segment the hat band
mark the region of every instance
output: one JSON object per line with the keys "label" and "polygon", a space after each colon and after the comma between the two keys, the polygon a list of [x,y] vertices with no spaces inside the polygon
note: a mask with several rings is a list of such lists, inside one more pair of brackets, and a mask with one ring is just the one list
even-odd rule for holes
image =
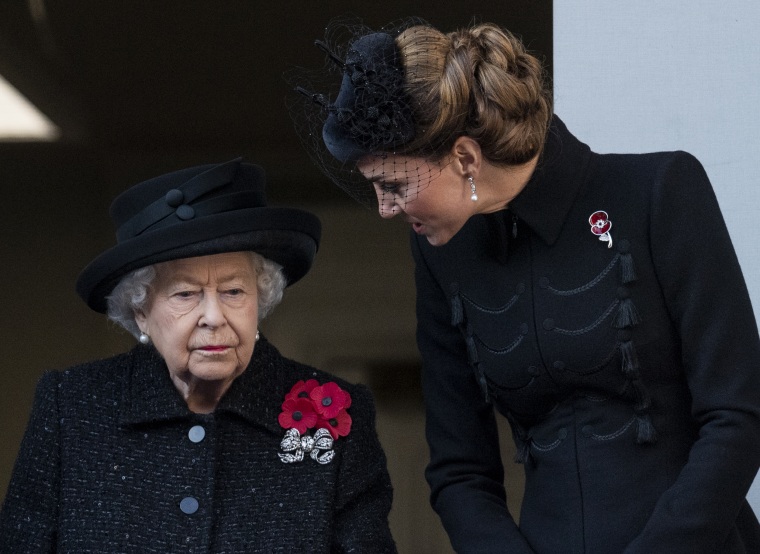
{"label": "hat band", "polygon": [[[226,212],[262,207],[257,193],[251,192],[237,192],[196,203],[192,206],[185,204],[179,206],[167,216],[160,219],[138,234],[141,234],[176,225],[184,221],[210,216]],[[119,242],[125,240],[119,237]],[[125,239],[136,237],[132,236]]]}
{"label": "hat band", "polygon": [[202,196],[231,182],[241,162],[241,157],[214,167],[194,177],[179,187],[171,189],[164,195],[147,206],[119,227],[116,233],[118,242],[137,236],[157,223],[176,213],[180,219],[191,219],[194,209],[189,206],[191,202]]}

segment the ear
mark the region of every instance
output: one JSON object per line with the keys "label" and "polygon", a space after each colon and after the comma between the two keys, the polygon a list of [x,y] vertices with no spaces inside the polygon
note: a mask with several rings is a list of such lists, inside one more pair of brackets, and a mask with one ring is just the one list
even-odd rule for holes
{"label": "ear", "polygon": [[134,311],[134,318],[137,325],[140,331],[144,333],[147,331],[147,318],[145,314],[142,310]]}
{"label": "ear", "polygon": [[457,170],[461,172],[462,176],[470,176],[477,178],[483,159],[482,152],[479,143],[470,137],[466,136],[461,136],[456,139],[451,149],[451,156]]}

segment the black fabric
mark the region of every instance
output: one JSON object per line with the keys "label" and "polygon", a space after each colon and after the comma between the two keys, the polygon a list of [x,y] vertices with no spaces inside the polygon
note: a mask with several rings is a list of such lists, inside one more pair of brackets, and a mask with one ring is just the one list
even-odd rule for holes
{"label": "black fabric", "polygon": [[[555,117],[539,167],[522,193],[502,213],[473,217],[448,244],[436,248],[412,233],[418,297],[418,344],[423,357],[423,383],[431,459],[427,472],[432,501],[458,553],[497,552],[548,554],[736,554],[758,552],[760,529],[745,497],[760,464],[760,340],[745,283],[713,191],[699,162],[683,151],[635,155],[597,155],[573,137]],[[507,510],[494,410],[508,418],[527,482],[519,522]],[[609,215],[611,243],[592,233],[588,217],[602,209]]]}
{"label": "black fabric", "polygon": [[[385,458],[375,431],[373,401],[366,387],[349,384],[316,369],[285,359],[262,336],[248,369],[234,382],[212,415],[192,414],[172,384],[164,362],[151,347],[139,346],[126,354],[45,375],[38,385],[33,411],[0,516],[0,554],[86,553],[269,553],[278,552],[391,553],[396,551],[387,523],[392,494]],[[284,432],[277,420],[284,397],[298,380],[313,379],[322,383],[333,380],[352,395],[352,430],[334,443],[336,457],[324,466],[308,457],[300,463],[285,464],[277,457]],[[188,430],[197,424],[205,428],[205,438],[196,444],[188,439]],[[179,505],[186,496],[198,499],[198,511],[184,514]]]}

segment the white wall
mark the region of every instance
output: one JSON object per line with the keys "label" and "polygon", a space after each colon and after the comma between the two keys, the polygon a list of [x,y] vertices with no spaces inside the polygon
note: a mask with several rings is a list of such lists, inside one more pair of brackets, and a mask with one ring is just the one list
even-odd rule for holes
{"label": "white wall", "polygon": [[[572,132],[598,152],[637,152],[680,149],[694,153],[703,164],[714,186],[747,281],[756,314],[760,314],[760,184],[760,39],[756,33],[760,25],[760,2],[755,0],[554,0],[554,83],[556,111]],[[760,515],[760,478],[747,496],[755,511]]]}

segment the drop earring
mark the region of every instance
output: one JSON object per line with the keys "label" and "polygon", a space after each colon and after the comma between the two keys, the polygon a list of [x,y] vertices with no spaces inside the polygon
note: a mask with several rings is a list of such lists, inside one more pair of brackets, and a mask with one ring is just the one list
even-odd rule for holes
{"label": "drop earring", "polygon": [[471,194],[470,199],[474,202],[478,201],[478,197],[476,191],[476,186],[474,180],[472,176],[468,176],[468,180],[470,185]]}
{"label": "drop earring", "polygon": [[150,337],[146,334],[141,332],[138,338],[138,340],[141,344],[146,345],[150,343]]}
{"label": "drop earring", "polygon": [[260,334],[258,330],[257,329],[255,336],[255,340],[257,343],[260,338]]}

